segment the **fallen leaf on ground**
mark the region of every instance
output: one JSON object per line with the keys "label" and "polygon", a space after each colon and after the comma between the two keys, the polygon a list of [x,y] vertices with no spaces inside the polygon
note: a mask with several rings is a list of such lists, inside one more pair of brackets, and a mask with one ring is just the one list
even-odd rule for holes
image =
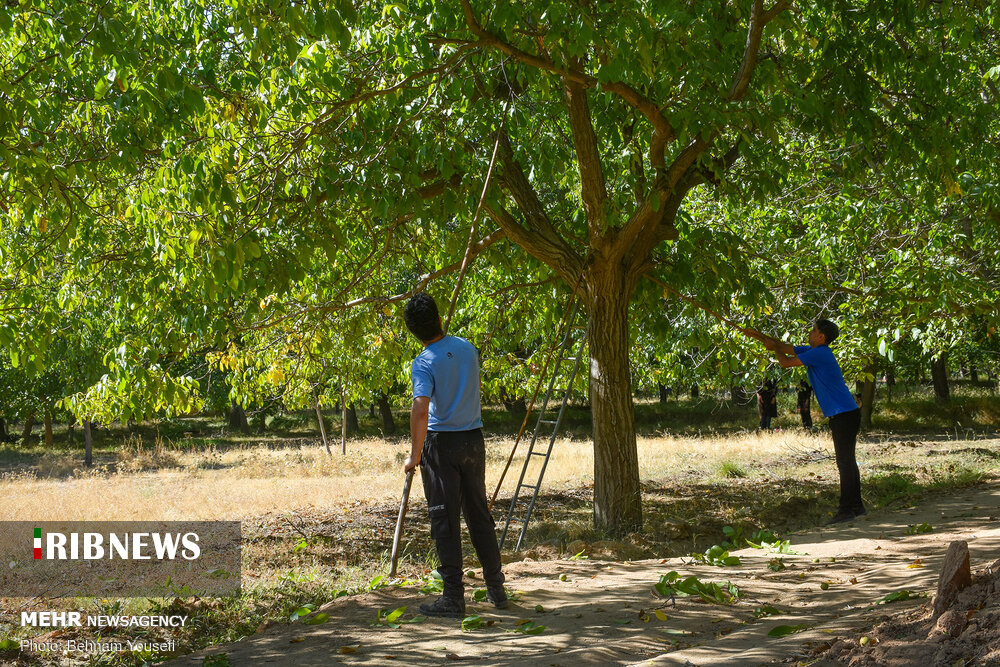
{"label": "fallen leaf on ground", "polygon": [[807,626],[803,624],[798,625],[778,625],[771,629],[767,634],[772,637],[782,637],[805,630]]}

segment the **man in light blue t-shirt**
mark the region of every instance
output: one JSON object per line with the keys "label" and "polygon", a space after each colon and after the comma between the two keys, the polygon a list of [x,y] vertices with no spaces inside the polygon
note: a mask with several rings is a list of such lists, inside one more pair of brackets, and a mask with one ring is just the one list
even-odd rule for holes
{"label": "man in light blue t-shirt", "polygon": [[464,618],[465,611],[460,515],[464,514],[472,543],[482,565],[488,600],[498,608],[505,608],[508,604],[494,522],[486,499],[485,478],[485,448],[482,430],[478,350],[463,338],[444,335],[436,304],[428,294],[418,294],[408,302],[404,312],[405,325],[421,342],[424,348],[412,362],[411,453],[404,463],[404,471],[409,472],[419,465],[428,507],[432,535],[441,565],[437,568],[443,582],[443,595],[432,602],[419,605],[425,615]]}
{"label": "man in light blue t-shirt", "polygon": [[781,367],[805,366],[816,398],[825,416],[829,418],[833,438],[841,488],[839,508],[829,523],[840,523],[849,521],[866,514],[861,495],[860,476],[856,459],[857,436],[860,428],[860,410],[844,379],[842,372],[829,346],[839,335],[839,328],[830,320],[818,319],[810,332],[808,346],[793,346],[752,329],[742,328],[744,333],[760,341],[769,350],[774,351]]}

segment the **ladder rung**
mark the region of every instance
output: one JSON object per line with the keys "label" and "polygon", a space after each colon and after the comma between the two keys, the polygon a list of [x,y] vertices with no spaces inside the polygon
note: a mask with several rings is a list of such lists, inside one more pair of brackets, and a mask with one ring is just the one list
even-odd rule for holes
{"label": "ladder rung", "polygon": [[530,455],[543,456],[547,456],[547,452],[532,451],[528,453],[530,457]]}
{"label": "ladder rung", "polygon": [[555,420],[545,420],[543,419],[538,421],[540,421],[540,423],[554,425],[557,423]]}
{"label": "ladder rung", "polygon": [[571,356],[573,357],[564,357],[563,360],[566,361],[573,361],[573,362],[577,361],[577,357],[575,356]]}
{"label": "ladder rung", "polygon": [[523,484],[519,484],[518,488],[525,488],[534,490],[538,488],[536,487],[538,486],[525,484],[521,483]]}

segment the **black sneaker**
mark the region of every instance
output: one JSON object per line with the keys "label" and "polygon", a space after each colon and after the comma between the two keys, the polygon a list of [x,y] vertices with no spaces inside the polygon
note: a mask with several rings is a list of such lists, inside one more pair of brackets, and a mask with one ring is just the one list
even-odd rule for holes
{"label": "black sneaker", "polygon": [[494,605],[495,608],[500,609],[506,609],[508,606],[508,597],[503,587],[494,588],[488,587],[487,589],[486,600]]}
{"label": "black sneaker", "polygon": [[461,618],[465,618],[465,604],[464,599],[453,599],[442,595],[431,602],[420,604],[419,611],[428,616],[440,617]]}

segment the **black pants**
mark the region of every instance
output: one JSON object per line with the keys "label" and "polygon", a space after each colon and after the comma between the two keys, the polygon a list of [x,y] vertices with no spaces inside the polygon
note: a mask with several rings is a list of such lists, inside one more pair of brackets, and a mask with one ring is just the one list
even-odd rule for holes
{"label": "black pants", "polygon": [[451,598],[460,598],[464,595],[460,515],[464,514],[472,543],[482,566],[485,583],[491,587],[501,587],[505,579],[501,569],[501,559],[495,531],[495,523],[489,511],[485,486],[485,447],[481,428],[472,431],[452,432],[428,432],[421,457],[421,473],[430,518],[431,532],[441,564],[438,570],[444,582],[444,595]]}
{"label": "black pants", "polygon": [[839,510],[845,512],[859,513],[864,510],[861,494],[860,481],[860,475],[856,459],[856,449],[857,437],[860,427],[860,408],[851,411],[835,415],[829,419],[834,443],[837,465],[839,470],[841,490]]}

